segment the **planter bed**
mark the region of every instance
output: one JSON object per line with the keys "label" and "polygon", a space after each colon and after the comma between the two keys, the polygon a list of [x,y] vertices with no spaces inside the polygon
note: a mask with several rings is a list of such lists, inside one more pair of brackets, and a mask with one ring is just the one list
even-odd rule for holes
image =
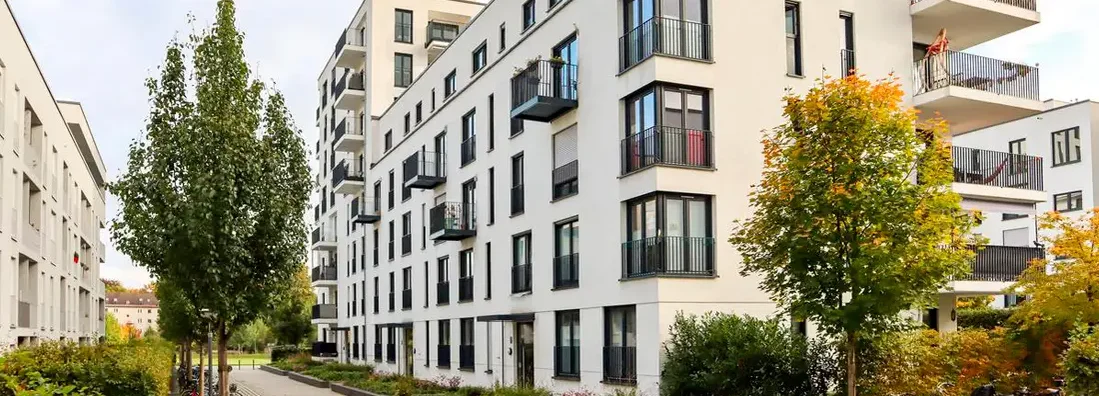
{"label": "planter bed", "polygon": [[289,372],[288,376],[290,379],[316,387],[323,388],[329,388],[329,382],[309,376],[293,372]]}
{"label": "planter bed", "polygon": [[283,370],[271,366],[265,365],[261,365],[260,368],[261,370],[274,374],[283,376],[287,376],[287,372]]}

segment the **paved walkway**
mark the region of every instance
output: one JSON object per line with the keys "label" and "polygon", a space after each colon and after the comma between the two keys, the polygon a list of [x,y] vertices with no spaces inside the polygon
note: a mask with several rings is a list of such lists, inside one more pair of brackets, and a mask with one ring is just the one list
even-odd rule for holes
{"label": "paved walkway", "polygon": [[274,374],[258,369],[234,369],[230,375],[231,382],[238,384],[238,392],[243,396],[334,396],[339,395],[331,390],[311,386]]}

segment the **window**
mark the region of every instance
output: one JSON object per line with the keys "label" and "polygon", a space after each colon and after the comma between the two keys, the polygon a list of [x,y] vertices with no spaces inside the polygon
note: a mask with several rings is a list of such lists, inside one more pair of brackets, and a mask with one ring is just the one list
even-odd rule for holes
{"label": "window", "polygon": [[394,85],[397,87],[408,87],[412,82],[412,55],[400,53],[395,53],[394,74]]}
{"label": "window", "polygon": [[787,62],[787,73],[796,76],[802,76],[802,62],[800,28],[800,7],[798,2],[785,2],[785,9],[786,54]]}
{"label": "window", "polygon": [[488,198],[488,225],[494,224],[495,220],[495,175],[494,168],[488,168],[488,191],[489,189]]}
{"label": "window", "polygon": [[373,231],[373,264],[376,268],[379,264],[379,229],[376,227]]}
{"label": "window", "polygon": [[395,225],[394,221],[389,221],[388,234],[389,238],[388,243],[388,260],[392,262],[395,258]]}
{"label": "window", "polygon": [[560,311],[556,313],[556,325],[557,329],[556,334],[555,365],[555,375],[565,377],[580,377],[580,372],[579,368],[580,362],[580,336],[579,332],[580,314],[578,310],[571,310],[569,311]]}
{"label": "window", "polygon": [[472,273],[473,257],[473,249],[467,249],[459,253],[459,294],[458,298],[459,302],[471,301],[473,298],[473,277]]}
{"label": "window", "polygon": [[853,14],[845,12],[841,12],[839,16],[843,33],[843,39],[841,51],[841,60],[842,72],[844,76],[848,76],[854,73],[856,68],[854,44],[854,37]]}
{"label": "window", "polygon": [[1082,191],[1075,191],[1073,192],[1063,193],[1054,195],[1054,211],[1059,212],[1068,212],[1080,210],[1083,208]]}
{"label": "window", "polygon": [[[709,110],[708,91],[696,88],[667,85],[658,85],[638,92],[626,98],[626,135],[623,141],[623,172],[627,173],[658,164],[665,164],[701,168],[712,168],[712,146],[709,128]],[[665,142],[684,142],[679,144],[661,144]]]}
{"label": "window", "polygon": [[382,359],[382,351],[381,353],[382,345],[382,329],[380,325],[375,325],[374,346],[374,360],[379,363]]}
{"label": "window", "polygon": [[410,133],[411,129],[411,114],[407,112],[404,116],[404,135],[406,135]]}
{"label": "window", "polygon": [[1026,214],[1018,214],[1006,213],[1002,213],[1002,221],[1003,221],[1018,219],[1030,217]]}
{"label": "window", "polygon": [[529,231],[513,237],[512,250],[513,257],[512,276],[512,293],[522,293],[531,291],[531,235]]}
{"label": "window", "polygon": [[578,287],[579,261],[579,227],[578,220],[573,219],[565,222],[559,223],[555,226],[555,242],[554,265],[554,289]]}
{"label": "window", "polygon": [[476,159],[476,109],[471,110],[462,117],[462,122],[461,165],[464,166],[472,162]]}
{"label": "window", "polygon": [[416,103],[415,110],[415,121],[418,126],[422,121],[423,110],[423,106],[422,101]]}
{"label": "window", "polygon": [[1029,165],[1029,160],[1026,155],[1026,138],[1010,141],[1009,144],[1009,153],[1012,159],[1009,163],[1009,174],[1016,175],[1026,173]]}
{"label": "window", "polygon": [[488,151],[494,150],[495,136],[495,115],[494,94],[490,94],[488,98],[488,117],[489,121],[488,124]]}
{"label": "window", "polygon": [[1069,129],[1053,132],[1052,137],[1053,155],[1053,166],[1065,165],[1080,162],[1081,160],[1080,134],[1079,127],[1075,127]]}
{"label": "window", "polygon": [[517,118],[511,118],[510,125],[510,137],[514,137],[523,132],[525,128],[524,120]]}
{"label": "window", "polygon": [[450,368],[450,320],[440,320],[438,323],[438,329],[439,337],[438,346],[439,350],[438,355],[438,367],[446,368]]}
{"label": "window", "polygon": [[392,130],[388,130],[384,135],[384,151],[388,151],[393,148],[392,134]]}
{"label": "window", "polygon": [[403,43],[413,43],[413,38],[412,28],[413,24],[413,11],[398,9],[395,12],[395,41]]}
{"label": "window", "polygon": [[394,170],[390,170],[388,174],[388,190],[387,194],[388,202],[388,209],[391,210],[393,209],[395,204],[394,201],[394,191],[395,177]]}
{"label": "window", "polygon": [[486,242],[485,247],[485,257],[486,263],[485,268],[486,300],[491,299],[492,295],[492,259],[491,261],[492,255],[491,242]]}
{"label": "window", "polygon": [[456,70],[450,73],[445,77],[444,82],[444,100],[450,98],[456,91]]}
{"label": "window", "polygon": [[487,65],[487,42],[482,42],[482,44],[475,49],[472,54],[472,74],[475,74],[482,69]]}
{"label": "window", "polygon": [[413,278],[412,267],[407,267],[402,270],[402,280],[403,284],[402,295],[402,310],[410,310],[412,307],[412,288]]}
{"label": "window", "polygon": [[578,194],[578,145],[577,126],[574,125],[553,136],[553,155],[554,169],[552,173],[553,188],[552,195],[554,200]]}
{"label": "window", "polygon": [[562,0],[549,0],[547,11],[553,8],[554,7],[558,4],[562,2]]}
{"label": "window", "polygon": [[450,290],[449,275],[449,256],[445,256],[437,258],[437,305],[445,305],[449,303],[449,294]]}
{"label": "window", "polygon": [[511,209],[511,215],[514,216],[524,213],[525,209],[524,178],[524,155],[521,153],[512,158],[512,168]]}
{"label": "window", "polygon": [[636,340],[635,307],[631,306],[624,307],[611,307],[605,308],[604,316],[605,320],[604,361],[603,373],[605,382],[632,384],[636,382]]}
{"label": "window", "polygon": [[396,327],[387,327],[386,330],[387,345],[386,346],[386,362],[391,363],[396,363]]}
{"label": "window", "polygon": [[401,251],[403,256],[411,254],[412,246],[412,225],[411,212],[407,212],[402,215],[402,228],[403,232],[402,237],[402,244]]}
{"label": "window", "polygon": [[431,94],[431,100],[430,105],[431,103],[431,112],[434,112],[436,109],[436,90],[432,87]]}
{"label": "window", "polygon": [[522,12],[523,30],[525,31],[535,24],[536,20],[535,1],[533,0],[528,0],[522,4]]}
{"label": "window", "polygon": [[507,44],[506,37],[507,36],[506,31],[506,23],[502,23],[499,28],[499,47],[498,52],[503,52],[506,48]]}
{"label": "window", "polygon": [[395,272],[390,271],[389,276],[389,295],[388,293],[389,300],[389,304],[388,308],[389,312],[393,312],[395,309]]}
{"label": "window", "polygon": [[668,274],[713,276],[712,230],[710,197],[662,193],[657,193],[627,202],[627,241],[624,245],[624,277]]}
{"label": "window", "polygon": [[464,369],[472,370],[474,367],[474,318],[464,318],[460,320],[460,360],[459,368]]}

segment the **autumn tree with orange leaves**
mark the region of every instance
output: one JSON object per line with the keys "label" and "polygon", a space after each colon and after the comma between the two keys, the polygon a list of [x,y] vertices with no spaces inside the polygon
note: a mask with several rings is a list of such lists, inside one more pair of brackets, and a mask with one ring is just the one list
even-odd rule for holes
{"label": "autumn tree with orange leaves", "polygon": [[762,142],[764,159],[762,179],[749,195],[755,215],[735,224],[730,242],[742,253],[742,275],[761,275],[761,285],[787,314],[816,322],[824,332],[844,339],[847,396],[857,395],[857,357],[860,341],[894,328],[902,311],[931,304],[936,293],[952,278],[969,273],[967,246],[974,219],[960,207],[960,197],[951,191],[952,163],[947,127],[941,122],[918,125],[916,111],[902,106],[904,94],[896,78],[872,82],[856,76],[840,79],[825,79],[803,96],[788,94],[785,99],[785,123],[766,134]]}

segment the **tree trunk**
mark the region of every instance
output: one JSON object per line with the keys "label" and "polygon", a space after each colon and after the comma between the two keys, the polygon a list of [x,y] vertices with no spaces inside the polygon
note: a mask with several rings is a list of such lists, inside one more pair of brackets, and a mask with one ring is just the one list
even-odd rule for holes
{"label": "tree trunk", "polygon": [[185,367],[185,378],[189,384],[193,379],[193,377],[191,369],[192,365],[191,350],[191,341],[186,339],[181,345],[181,367]]}
{"label": "tree trunk", "polygon": [[225,328],[225,322],[219,323],[217,328],[218,334],[218,361],[219,383],[219,396],[229,396],[229,374],[230,366],[228,365],[227,356],[228,335]]}
{"label": "tree trunk", "polygon": [[206,372],[203,368],[203,352],[204,348],[200,347],[198,350],[199,363],[198,366],[199,371],[198,388],[198,396],[205,396],[205,372]]}
{"label": "tree trunk", "polygon": [[856,333],[852,331],[848,331],[847,334],[846,347],[847,351],[846,356],[847,378],[847,396],[857,396],[857,342]]}

